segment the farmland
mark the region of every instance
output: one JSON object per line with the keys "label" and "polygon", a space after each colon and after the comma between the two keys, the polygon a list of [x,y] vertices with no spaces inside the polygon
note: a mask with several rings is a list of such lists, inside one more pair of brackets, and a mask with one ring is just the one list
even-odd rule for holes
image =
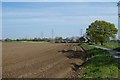
{"label": "farmland", "polygon": [[[76,44],[70,43],[36,43],[18,42],[3,42],[3,47],[2,45],[3,51],[2,50],[3,56],[3,66],[3,75],[2,73],[3,78],[67,78],[76,77],[77,75],[74,70],[74,65],[72,64],[80,64],[83,62],[84,58],[84,51],[81,47]],[[77,54],[74,54],[75,53]]]}

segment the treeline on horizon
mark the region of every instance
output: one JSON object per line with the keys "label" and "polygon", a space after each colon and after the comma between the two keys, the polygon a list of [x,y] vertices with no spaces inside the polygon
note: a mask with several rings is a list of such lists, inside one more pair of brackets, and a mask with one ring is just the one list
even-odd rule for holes
{"label": "treeline on horizon", "polygon": [[29,41],[42,42],[51,42],[60,43],[71,42],[69,43],[73,42],[71,43],[76,42],[80,42],[79,39],[80,41],[80,37],[74,37],[66,38],[60,37],[57,37],[53,38],[32,38],[28,39],[28,38],[17,39],[13,39],[7,38],[1,41],[7,42],[18,41]]}
{"label": "treeline on horizon", "polygon": [[[18,41],[16,42],[23,41],[27,41],[40,42],[49,42],[62,43],[67,43],[65,42],[70,43],[79,43],[83,42],[91,44],[88,39],[88,41],[85,41],[83,37],[83,36],[79,37],[74,37],[66,38],[58,37],[51,39],[53,38],[33,38],[27,39],[29,38],[17,39],[13,39],[7,38],[3,40],[0,41],[7,42],[11,42]],[[110,42],[115,43],[117,42],[120,43],[120,40],[110,40]]]}

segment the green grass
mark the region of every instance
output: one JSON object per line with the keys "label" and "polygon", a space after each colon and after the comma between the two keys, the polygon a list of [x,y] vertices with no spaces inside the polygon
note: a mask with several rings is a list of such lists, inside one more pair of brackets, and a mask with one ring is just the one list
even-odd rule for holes
{"label": "green grass", "polygon": [[82,45],[86,50],[90,50],[91,49],[95,47],[93,46],[88,46],[88,44],[86,43],[82,43],[79,45]]}
{"label": "green grass", "polygon": [[120,42],[113,42],[115,43],[111,42],[107,42],[109,43],[106,43],[102,46],[99,44],[95,45],[98,46],[99,46],[107,48],[115,50],[120,51]]}
{"label": "green grass", "polygon": [[84,47],[87,46],[88,49],[89,47],[89,51],[88,54],[89,52],[89,57],[88,62],[85,66],[85,71],[82,76],[79,77],[81,78],[117,78],[118,76],[118,65],[116,61],[114,59],[112,55],[110,55],[108,51],[104,50],[91,47],[86,45],[84,45]]}
{"label": "green grass", "polygon": [[113,50],[115,50],[120,51],[120,47],[118,47]]}
{"label": "green grass", "polygon": [[96,46],[101,46],[107,48],[114,49],[120,46],[118,42],[116,42],[118,41],[114,42],[110,41],[112,42],[104,43],[104,45],[96,44]]}
{"label": "green grass", "polygon": [[107,48],[114,49],[119,46],[118,45],[117,43],[113,44],[111,43],[107,43],[103,45],[97,44],[95,45],[98,46],[99,46]]}

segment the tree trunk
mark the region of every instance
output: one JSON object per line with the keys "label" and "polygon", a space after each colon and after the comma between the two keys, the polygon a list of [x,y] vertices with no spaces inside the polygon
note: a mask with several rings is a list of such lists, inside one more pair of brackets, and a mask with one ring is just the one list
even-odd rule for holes
{"label": "tree trunk", "polygon": [[103,41],[99,42],[102,44],[100,45],[103,45]]}

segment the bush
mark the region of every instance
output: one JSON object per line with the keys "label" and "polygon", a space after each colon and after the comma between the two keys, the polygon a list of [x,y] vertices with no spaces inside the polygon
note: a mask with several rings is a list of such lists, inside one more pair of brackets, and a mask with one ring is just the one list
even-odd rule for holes
{"label": "bush", "polygon": [[12,40],[8,38],[3,41],[9,42],[13,41]]}
{"label": "bush", "polygon": [[113,50],[115,50],[120,51],[120,47],[118,47]]}

